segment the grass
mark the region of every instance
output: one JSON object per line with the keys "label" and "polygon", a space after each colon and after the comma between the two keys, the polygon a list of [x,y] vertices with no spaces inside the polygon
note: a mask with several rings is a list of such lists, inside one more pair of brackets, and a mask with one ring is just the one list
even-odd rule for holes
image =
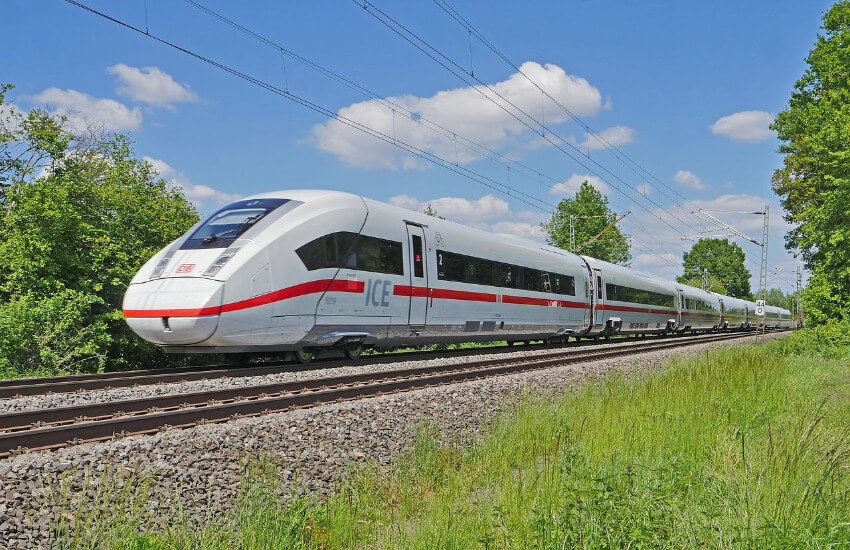
{"label": "grass", "polygon": [[252,477],[230,517],[195,529],[179,521],[170,527],[143,533],[144,519],[128,515],[112,530],[114,548],[469,548],[770,547],[849,547],[850,543],[850,360],[847,346],[817,347],[793,339],[756,346],[734,346],[671,362],[665,369],[643,376],[613,376],[556,400],[530,400],[503,416],[480,443],[463,449],[440,446],[436,428],[425,426],[418,432],[413,452],[385,471],[373,466],[358,472],[328,501],[303,500],[285,506],[274,495],[274,468]]}

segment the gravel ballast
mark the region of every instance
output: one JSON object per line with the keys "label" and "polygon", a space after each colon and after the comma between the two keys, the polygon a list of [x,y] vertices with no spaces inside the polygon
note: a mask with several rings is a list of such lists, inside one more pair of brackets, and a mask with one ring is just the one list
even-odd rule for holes
{"label": "gravel ballast", "polygon": [[[70,393],[61,393],[27,396],[0,400],[0,414],[27,410],[86,405],[93,403],[112,402],[149,397],[278,383],[284,383],[325,377],[380,372],[429,366],[462,365],[478,359],[494,360],[535,356],[555,352],[557,348],[538,347],[531,349],[517,347],[515,351],[500,353],[487,353],[480,356],[453,356],[429,359],[403,360],[390,363],[370,363],[369,357],[364,357],[348,366],[339,366],[323,369],[320,364],[301,370],[289,370],[257,376],[238,376],[155,384],[113,389],[83,390]],[[647,341],[625,341],[605,344],[603,349],[612,349],[642,344]],[[561,348],[565,351],[571,350],[577,353],[589,352],[601,346]]]}
{"label": "gravel ballast", "polygon": [[[742,339],[690,346],[463,383],[261,416],[97,443],[80,445],[43,453],[28,453],[0,461],[0,542],[4,548],[48,547],[60,517],[68,524],[73,523],[74,514],[100,506],[92,497],[105,486],[116,488],[144,485],[146,493],[144,516],[166,522],[178,514],[198,521],[223,515],[239,495],[246,463],[262,458],[277,466],[281,484],[275,488],[281,497],[311,491],[326,495],[345,474],[347,467],[371,460],[383,465],[411,449],[416,429],[426,421],[438,426],[442,441],[462,444],[474,439],[520,396],[561,394],[597,376],[619,370],[644,371],[659,368],[670,356],[695,355],[709,348],[742,343]],[[157,391],[164,386],[69,394],[65,397],[97,400],[141,397],[140,390]],[[328,376],[331,372],[320,370],[252,377],[252,381],[229,379],[236,384],[245,385],[297,379],[301,376]],[[197,391],[221,380],[182,383],[170,391]],[[346,367],[357,373],[368,367],[383,370],[400,368],[398,364]],[[427,361],[441,364],[469,362],[469,357]],[[519,353],[540,354],[551,350],[533,350]],[[423,361],[400,363],[420,367]],[[333,369],[332,374],[343,374],[342,369]],[[773,333],[765,338],[781,337]]]}

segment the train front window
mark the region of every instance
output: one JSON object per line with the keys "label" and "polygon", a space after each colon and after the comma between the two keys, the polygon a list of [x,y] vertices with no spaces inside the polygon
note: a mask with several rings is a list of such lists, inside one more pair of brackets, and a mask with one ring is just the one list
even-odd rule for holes
{"label": "train front window", "polygon": [[235,202],[221,209],[205,221],[184,243],[180,248],[185,249],[216,248],[226,248],[235,240],[272,211],[289,201],[285,199],[253,199]]}

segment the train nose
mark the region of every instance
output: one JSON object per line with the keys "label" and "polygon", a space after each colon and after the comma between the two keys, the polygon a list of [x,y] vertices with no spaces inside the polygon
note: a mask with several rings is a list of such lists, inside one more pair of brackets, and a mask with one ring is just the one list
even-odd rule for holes
{"label": "train nose", "polygon": [[201,342],[212,336],[218,325],[224,286],[223,282],[200,278],[181,278],[158,279],[130,285],[124,297],[123,309],[126,320],[131,329],[140,337],[150,342],[161,345],[189,345]]}

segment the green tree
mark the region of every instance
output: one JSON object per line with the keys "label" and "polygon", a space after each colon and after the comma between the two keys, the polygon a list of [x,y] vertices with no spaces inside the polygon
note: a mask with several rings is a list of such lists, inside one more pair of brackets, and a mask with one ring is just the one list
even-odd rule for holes
{"label": "green tree", "polygon": [[[728,295],[728,291],[720,280],[716,276],[709,274],[707,282],[706,290],[719,294]],[[686,279],[680,276],[676,280],[683,284],[692,286],[698,288],[703,288],[703,277],[690,279]]]}
{"label": "green tree", "polygon": [[785,294],[780,288],[771,288],[767,291],[766,304],[782,308],[788,309],[789,311],[793,310],[794,293]]}
{"label": "green tree", "polygon": [[439,215],[438,211],[433,206],[430,202],[423,210],[423,213],[430,216],[436,217],[439,219],[445,220],[446,218],[443,216]]}
{"label": "green tree", "polygon": [[745,298],[751,298],[750,280],[750,273],[745,266],[745,254],[739,245],[731,242],[727,239],[704,239],[695,243],[689,252],[683,253],[683,261],[684,273],[677,278],[678,282],[700,287],[704,270],[707,270],[709,275],[714,277],[719,283],[720,291],[734,297]]}
{"label": "green tree", "polygon": [[122,136],[89,132],[78,136],[68,132],[65,120],[37,108],[25,114],[13,108],[1,97],[0,109],[9,115],[0,120],[0,176],[6,188],[0,211],[0,372],[18,374],[35,370],[74,372],[169,362],[159,350],[140,341],[127,327],[121,312],[122,296],[133,274],[153,254],[186,231],[198,218],[196,210],[180,191],[159,178],[149,163],[135,158],[128,139]]}
{"label": "green tree", "polygon": [[[607,198],[585,180],[574,197],[562,199],[558,205],[549,222],[541,224],[548,244],[567,250],[570,250],[570,217],[575,215],[575,239],[577,248],[586,243],[615,221],[617,216],[609,207]],[[618,264],[627,264],[631,259],[627,240],[617,226],[613,225],[595,241],[579,251],[581,254]]]}
{"label": "green tree", "polygon": [[818,324],[833,319],[850,316],[850,166],[850,79],[847,74],[850,63],[850,1],[845,0],[836,3],[823,15],[822,31],[807,58],[808,68],[795,85],[786,109],[778,115],[772,126],[782,143],[778,151],[784,155],[783,164],[773,175],[773,189],[780,197],[786,213],[784,218],[794,226],[786,236],[786,247],[800,253],[811,275],[807,289],[803,294],[808,321]]}

